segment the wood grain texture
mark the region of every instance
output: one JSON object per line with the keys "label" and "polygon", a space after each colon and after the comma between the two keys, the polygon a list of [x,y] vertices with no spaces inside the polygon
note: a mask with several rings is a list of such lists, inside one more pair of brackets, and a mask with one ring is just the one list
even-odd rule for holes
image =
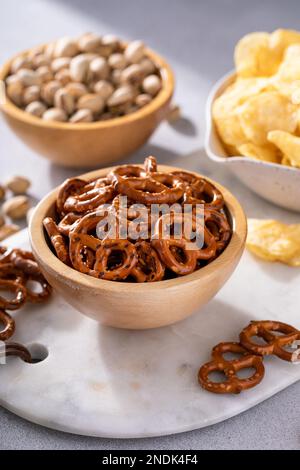
{"label": "wood grain texture", "polygon": [[[81,273],[63,264],[52,252],[47,243],[44,232],[42,222],[45,217],[53,214],[58,188],[54,190],[41,201],[35,210],[31,219],[29,231],[32,248],[43,273],[49,282],[71,305],[84,314],[106,325],[120,328],[139,329],[156,328],[174,323],[187,317],[207,303],[215,295],[228,279],[237,265],[244,249],[247,232],[247,224],[245,215],[238,201],[226,188],[207,178],[220,189],[223,194],[227,208],[232,218],[232,238],[224,252],[215,260],[207,266],[189,275],[159,282],[138,284],[134,283],[123,283],[97,279]],[[113,168],[95,170],[80,177],[86,180],[104,176]],[[181,169],[167,166],[159,166],[160,171],[180,170]]]}
{"label": "wood grain texture", "polygon": [[[174,92],[174,75],[168,63],[160,56],[148,48],[146,53],[157,65],[161,71],[163,85],[161,90],[155,98],[147,105],[134,113],[121,117],[100,122],[88,123],[76,123],[78,124],[45,121],[33,116],[14,105],[6,96],[4,102],[0,103],[0,109],[8,125],[21,140],[40,155],[61,166],[82,168],[94,166],[103,166],[114,162],[135,151],[145,143],[160,123],[167,115],[170,102]],[[11,63],[15,57],[6,63],[0,71],[0,82],[4,81],[9,72]],[[19,56],[28,52],[24,50]]]}

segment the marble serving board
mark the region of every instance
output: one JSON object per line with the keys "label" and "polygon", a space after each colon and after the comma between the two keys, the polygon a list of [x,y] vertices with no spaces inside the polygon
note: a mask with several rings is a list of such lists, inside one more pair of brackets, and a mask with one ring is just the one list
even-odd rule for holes
{"label": "marble serving board", "polygon": [[[240,264],[232,277],[218,295],[202,310],[183,322],[156,330],[138,331],[120,330],[104,327],[80,314],[54,293],[52,300],[46,306],[29,305],[15,313],[17,327],[14,340],[27,345],[38,355],[49,351],[45,360],[35,364],[27,364],[16,358],[8,358],[7,363],[0,366],[0,404],[20,416],[34,422],[51,428],[84,435],[107,437],[142,437],[163,435],[181,432],[203,427],[227,419],[252,407],[300,379],[300,365],[287,363],[272,356],[265,359],[266,377],[260,385],[239,395],[225,396],[212,394],[200,388],[197,382],[197,372],[200,365],[210,359],[210,349],[219,342],[237,340],[239,331],[252,319],[278,319],[300,328],[300,270],[280,265],[261,262],[245,252]],[[10,238],[8,245],[29,248],[27,230]]]}

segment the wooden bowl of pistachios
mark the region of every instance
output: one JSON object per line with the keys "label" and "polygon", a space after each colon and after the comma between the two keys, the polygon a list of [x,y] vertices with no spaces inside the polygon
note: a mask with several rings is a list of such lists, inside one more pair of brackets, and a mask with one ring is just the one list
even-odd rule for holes
{"label": "wooden bowl of pistachios", "polygon": [[88,32],[78,38],[64,37],[55,41],[20,53],[5,64],[0,71],[0,80],[1,90],[0,108],[7,123],[20,139],[39,154],[58,165],[72,167],[84,167],[103,166],[116,161],[135,151],[145,143],[162,120],[166,117],[174,90],[174,75],[169,65],[162,57],[145,46],[143,42],[138,40],[126,43],[111,34],[102,36]]}

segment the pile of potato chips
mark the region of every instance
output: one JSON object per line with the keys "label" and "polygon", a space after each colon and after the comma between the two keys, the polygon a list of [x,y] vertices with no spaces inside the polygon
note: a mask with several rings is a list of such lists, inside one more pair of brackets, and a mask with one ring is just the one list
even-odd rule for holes
{"label": "pile of potato chips", "polygon": [[225,148],[230,156],[242,155],[265,161],[279,163],[290,166],[300,168],[300,32],[289,30],[277,30],[270,34],[262,32],[248,34],[239,41],[235,50],[236,79],[213,104],[213,118]]}
{"label": "pile of potato chips", "polygon": [[287,225],[274,220],[268,220],[248,219],[248,228],[247,247],[250,251],[263,260],[272,261],[278,261],[295,267],[300,266],[300,224]]}

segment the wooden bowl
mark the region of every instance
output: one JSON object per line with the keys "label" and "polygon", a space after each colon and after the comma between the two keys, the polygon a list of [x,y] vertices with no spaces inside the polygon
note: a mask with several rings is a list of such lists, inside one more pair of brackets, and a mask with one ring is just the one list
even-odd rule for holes
{"label": "wooden bowl", "polygon": [[[45,235],[42,222],[45,217],[53,215],[55,202],[58,192],[58,188],[54,190],[41,201],[33,213],[30,224],[30,238],[33,252],[45,277],[54,288],[70,304],[82,313],[106,325],[120,328],[137,329],[145,329],[159,327],[174,323],[187,317],[207,303],[219,290],[231,275],[238,263],[244,248],[247,231],[247,224],[245,215],[238,201],[227,189],[212,181],[223,193],[227,209],[231,219],[233,232],[230,242],[222,254],[215,260],[205,267],[191,274],[173,279],[149,283],[125,283],[96,279],[90,276],[83,274],[64,264],[55,256],[49,247]],[[112,168],[94,171],[86,174],[80,178],[89,179],[105,176]],[[174,167],[160,166],[158,170],[165,171],[175,170]]]}
{"label": "wooden bowl", "polygon": [[[40,118],[33,116],[14,105],[6,96],[4,100],[0,100],[0,108],[6,121],[10,127],[21,140],[31,148],[57,165],[72,167],[81,167],[102,166],[116,161],[133,152],[143,145],[149,138],[159,124],[166,116],[174,90],[174,75],[168,63],[159,55],[148,49],[147,54],[158,66],[160,70],[163,84],[160,92],[148,105],[133,113],[125,116],[100,122],[88,123],[76,123],[78,124],[45,121]],[[15,57],[4,65],[0,72],[0,85],[5,79],[9,72],[11,63]],[[27,53],[26,51],[17,56]]]}

